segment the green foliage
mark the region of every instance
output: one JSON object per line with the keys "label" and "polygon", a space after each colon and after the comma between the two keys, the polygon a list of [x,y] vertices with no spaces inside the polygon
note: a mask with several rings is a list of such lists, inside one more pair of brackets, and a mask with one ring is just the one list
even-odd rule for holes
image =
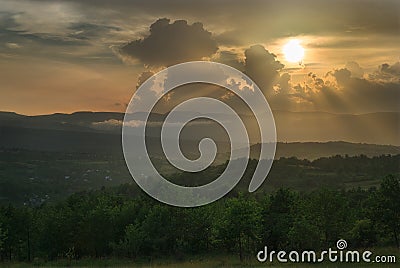
{"label": "green foliage", "polygon": [[315,218],[314,219],[318,228],[321,232],[321,237],[325,244],[329,243],[332,244],[339,238],[344,236],[344,230],[349,230],[349,222],[350,210],[347,199],[345,193],[331,190],[322,190],[312,194],[312,209],[314,213]]}
{"label": "green foliage", "polygon": [[0,251],[3,251],[4,249],[4,247],[2,246],[4,246],[7,235],[7,234],[0,225]]}
{"label": "green foliage", "polygon": [[297,194],[287,189],[281,189],[264,201],[263,212],[262,211],[263,219],[262,225],[264,226],[262,235],[264,243],[269,245],[274,248],[284,248],[288,246],[289,236],[288,238],[289,232],[288,231],[292,228],[296,215],[296,202],[298,198]]}
{"label": "green foliage", "polygon": [[[301,192],[288,189],[280,189],[269,194],[262,192],[255,194],[231,193],[226,197],[212,204],[197,208],[178,208],[162,204],[143,194],[135,194],[134,186],[124,185],[117,188],[78,193],[71,196],[64,201],[44,204],[40,206],[0,206],[0,260],[22,261],[67,259],[71,262],[76,259],[109,257],[130,258],[135,260],[171,258],[182,260],[187,256],[216,253],[235,253],[242,262],[266,245],[270,250],[291,249],[301,250],[334,247],[338,239],[346,239],[351,247],[398,246],[400,227],[400,182],[398,176],[388,176],[382,180],[379,188],[343,190],[322,189],[313,191]],[[297,159],[284,159],[286,165],[299,164]],[[300,162],[305,165],[310,162],[306,161]]]}
{"label": "green foliage", "polygon": [[112,243],[113,250],[115,251],[116,255],[121,256],[126,256],[132,258],[136,258],[143,247],[146,238],[146,234],[143,229],[141,224],[130,224],[126,226],[124,238],[118,244]]}
{"label": "green foliage", "polygon": [[349,234],[351,238],[352,243],[356,246],[359,247],[370,247],[375,244],[376,244],[378,235],[373,223],[370,219],[360,219],[362,220],[358,220],[354,223],[354,227],[350,230]]}
{"label": "green foliage", "polygon": [[370,214],[382,231],[391,234],[392,239],[397,247],[400,247],[399,237],[400,233],[400,178],[391,175],[388,176],[382,181],[380,189],[374,193],[371,197],[370,202]]}
{"label": "green foliage", "polygon": [[221,219],[217,227],[219,231],[219,237],[223,242],[225,248],[238,252],[241,260],[243,260],[245,253],[253,253],[256,249],[256,247],[259,243],[260,217],[260,207],[256,201],[250,198],[245,198],[242,194],[237,198],[231,198],[226,201],[224,211],[222,212]]}

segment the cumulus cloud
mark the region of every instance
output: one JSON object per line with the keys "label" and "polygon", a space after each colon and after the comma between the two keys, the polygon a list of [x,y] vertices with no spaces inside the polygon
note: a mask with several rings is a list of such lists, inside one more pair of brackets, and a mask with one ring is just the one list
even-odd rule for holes
{"label": "cumulus cloud", "polygon": [[[284,65],[277,60],[276,55],[270,52],[263,45],[254,45],[242,51],[232,51],[226,50],[218,51],[211,59],[211,60],[229,65],[243,72],[253,80],[267,97],[274,95],[274,85],[278,85],[280,91],[288,91],[290,86],[290,75],[287,73],[280,75],[280,71],[283,69]],[[226,102],[236,109],[248,111],[236,96],[225,89],[216,86],[200,84],[191,84],[179,89],[176,89],[161,100],[157,106],[161,111],[166,112],[172,107],[185,100],[195,97],[205,96],[220,99]],[[155,73],[147,69],[139,75],[137,87]],[[245,86],[241,81],[231,81],[242,90],[252,90],[252,87]],[[167,83],[171,77],[167,77],[164,82]]]}
{"label": "cumulus cloud", "polygon": [[123,46],[120,50],[122,54],[139,60],[146,65],[155,66],[167,66],[182,62],[194,60],[199,60],[205,57],[208,57],[215,53],[218,49],[216,41],[212,37],[211,32],[205,30],[202,23],[197,22],[190,25],[184,20],[177,20],[171,23],[169,19],[164,18],[156,21],[150,27],[150,34],[142,39],[135,40]]}
{"label": "cumulus cloud", "polygon": [[[387,64],[383,64],[373,73],[369,75],[363,76],[364,71],[356,62],[345,65],[347,66],[327,72],[324,76],[319,76],[312,72],[308,73],[307,78],[301,83],[294,84],[291,80],[290,74],[286,73],[282,73],[275,81],[272,92],[267,92],[266,97],[272,109],[279,110],[308,111],[323,111],[337,113],[364,113],[386,111],[400,111],[400,107],[397,102],[400,98],[400,74],[399,70],[400,64],[396,63],[392,65]],[[347,68],[348,67],[354,68],[355,74]]]}
{"label": "cumulus cloud", "polygon": [[154,75],[154,72],[147,70],[146,70],[139,75],[136,87],[137,88],[153,75]]}
{"label": "cumulus cloud", "polygon": [[332,71],[328,72],[327,75],[332,75],[336,80],[339,86],[344,86],[350,82],[351,76],[351,71],[345,68],[341,68],[343,69],[339,69]]}
{"label": "cumulus cloud", "polygon": [[390,65],[386,63],[381,65],[379,68],[379,71],[385,73],[390,74],[396,76],[400,76],[400,62],[396,62],[396,63],[390,66]]}
{"label": "cumulus cloud", "polygon": [[240,58],[237,52],[233,51],[224,50],[220,51],[212,58],[212,62],[213,61],[225,64],[237,69],[243,72],[244,70],[244,64],[242,60]]}
{"label": "cumulus cloud", "polygon": [[[400,62],[392,65],[383,64],[372,74],[365,74],[363,69],[358,63],[353,61],[347,62],[344,67],[330,71],[323,76],[310,72],[303,83],[293,84],[290,73],[283,71],[285,66],[277,59],[276,55],[262,45],[255,45],[242,50],[220,50],[215,53],[217,49],[216,43],[211,39],[211,33],[204,30],[201,24],[188,25],[186,21],[176,21],[172,23],[167,19],[159,19],[150,28],[150,36],[131,42],[122,49],[130,50],[130,56],[137,58],[150,67],[139,76],[138,85],[141,84],[153,74],[151,70],[158,66],[167,66],[177,62],[196,59],[207,56],[211,56],[211,60],[223,63],[242,71],[254,81],[265,95],[272,109],[279,110],[312,111],[324,111],[338,113],[359,113],[379,111],[398,111],[399,107],[397,103],[400,96]],[[161,111],[166,112],[172,107],[187,99],[200,96],[206,96],[221,99],[234,108],[243,112],[248,111],[244,108],[237,108],[241,104],[235,95],[215,86],[195,84],[176,89],[158,104]],[[196,46],[187,45],[193,41],[184,42],[175,40],[181,33],[188,38],[193,35],[198,37],[203,36],[200,41],[196,41]],[[189,33],[189,29],[195,25],[199,28],[197,33]],[[176,46],[172,53],[168,51]],[[162,50],[164,43],[167,49]],[[165,82],[169,82],[167,77]]]}
{"label": "cumulus cloud", "polygon": [[[292,94],[288,94],[289,98],[296,96],[296,98],[310,104],[309,108],[315,110],[320,110],[332,112],[341,112],[360,113],[384,111],[399,111],[400,109],[398,102],[400,98],[400,81],[397,76],[397,80],[393,79],[397,74],[396,70],[398,63],[391,65],[381,65],[377,71],[365,78],[354,77],[351,71],[346,68],[337,69],[329,72],[322,78],[312,73],[308,75],[309,79],[306,83],[293,86]],[[387,78],[389,75],[391,79],[382,80],[382,77]]]}
{"label": "cumulus cloud", "polygon": [[363,69],[358,63],[354,61],[351,61],[346,63],[345,68],[349,70],[351,72],[351,76],[353,77],[362,78],[364,74],[364,70]]}
{"label": "cumulus cloud", "polygon": [[287,92],[289,91],[291,87],[291,83],[290,82],[291,78],[289,73],[282,73],[284,74],[280,75],[279,80],[278,80],[276,85],[274,88],[276,92],[281,93]]}
{"label": "cumulus cloud", "polygon": [[260,88],[267,97],[272,91],[272,86],[276,83],[280,76],[279,73],[283,68],[285,66],[277,60],[275,54],[271,53],[267,50],[261,45],[255,45],[245,50],[245,72]]}
{"label": "cumulus cloud", "polygon": [[277,60],[276,55],[270,52],[262,45],[254,45],[244,50],[244,57],[242,60],[240,53],[229,51],[221,51],[213,60],[229,65],[243,72],[251,78],[256,83],[266,96],[273,92],[273,86],[278,83],[282,83],[283,87],[284,80],[288,78],[288,74],[281,78],[280,73],[284,66],[281,62]]}
{"label": "cumulus cloud", "polygon": [[382,82],[387,82],[400,83],[400,62],[397,62],[392,65],[385,63],[379,66],[377,71],[369,75],[369,78],[375,80]]}

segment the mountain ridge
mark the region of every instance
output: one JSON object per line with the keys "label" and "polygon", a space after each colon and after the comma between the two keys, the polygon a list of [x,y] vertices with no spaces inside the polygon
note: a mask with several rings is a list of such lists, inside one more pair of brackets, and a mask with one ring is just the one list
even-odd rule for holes
{"label": "mountain ridge", "polygon": [[[68,149],[63,143],[92,150],[98,143],[109,143],[110,147],[120,148],[122,120],[125,114],[117,112],[101,112],[80,111],[69,114],[59,113],[44,115],[26,116],[11,112],[0,112],[0,145],[7,148],[16,147],[38,149],[43,148],[52,150],[48,144],[57,144],[58,150]],[[357,115],[308,112],[276,111],[274,115],[276,123],[278,141],[291,143],[290,147],[297,151],[296,142],[303,143],[303,147],[322,146],[317,143],[335,142],[342,141],[355,144],[362,148],[362,144],[377,145],[387,145],[400,146],[400,112],[380,112]],[[229,141],[223,129],[215,124],[196,124],[185,126],[180,138],[189,144],[189,151],[196,154],[198,150],[198,142],[205,137],[210,137],[220,145],[218,149],[223,152],[229,151]],[[147,137],[152,139],[152,143],[159,144],[160,131],[166,114],[152,113],[149,117],[149,121],[158,123],[150,126],[146,131]],[[259,141],[256,135],[258,126],[254,119],[245,116],[244,120],[250,122],[246,126],[251,139],[254,148]],[[127,115],[128,120],[144,120],[145,113]],[[383,152],[381,147],[375,147],[376,151],[384,153],[387,149],[390,153],[397,150],[387,148]],[[331,148],[338,145],[344,144],[330,144]],[[361,153],[364,151],[356,149]],[[85,142],[92,145],[83,144]]]}

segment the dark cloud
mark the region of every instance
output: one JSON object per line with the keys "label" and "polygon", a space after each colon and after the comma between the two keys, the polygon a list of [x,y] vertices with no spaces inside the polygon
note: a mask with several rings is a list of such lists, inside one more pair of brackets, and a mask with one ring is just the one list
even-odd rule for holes
{"label": "dark cloud", "polygon": [[[287,73],[280,74],[284,65],[277,60],[275,55],[267,50],[263,45],[254,45],[244,51],[244,56],[234,51],[219,51],[211,60],[226,64],[243,72],[251,78],[256,83],[272,106],[277,109],[290,109],[291,105],[291,90],[290,75]],[[243,104],[241,100],[235,95],[223,88],[209,85],[199,84],[187,85],[182,88],[176,89],[162,100],[157,107],[160,111],[165,112],[183,101],[194,97],[205,96],[222,100],[239,112],[243,114],[247,114],[251,113],[247,106]],[[147,70],[138,77],[138,86],[148,79],[154,73]],[[241,90],[250,90],[245,87]],[[165,83],[168,83],[168,77]]]}
{"label": "dark cloud", "polygon": [[226,64],[243,72],[251,78],[255,82],[265,95],[271,94],[273,90],[273,85],[282,83],[283,86],[284,80],[288,78],[288,73],[281,78],[280,73],[284,67],[284,66],[281,62],[277,60],[276,55],[270,52],[262,45],[254,45],[244,50],[244,61],[239,60],[240,56],[236,53],[231,51],[223,51],[219,52],[217,57],[212,60]]}
{"label": "dark cloud", "polygon": [[[158,17],[163,16],[187,18],[193,20],[200,20],[206,23],[219,24],[226,30],[220,36],[222,41],[226,40],[230,44],[242,36],[250,39],[252,43],[264,41],[268,38],[291,34],[295,35],[304,34],[351,33],[382,33],[398,34],[399,20],[399,2],[395,0],[355,0],[351,1],[343,0],[330,1],[310,0],[302,1],[301,5],[295,0],[276,1],[270,0],[249,0],[244,3],[240,0],[220,1],[209,0],[199,1],[175,0],[166,1],[152,0],[143,1],[139,0],[116,0],[112,1],[106,0],[89,1],[69,0],[83,6],[82,9],[89,13],[99,12],[103,10],[113,10],[117,16],[127,18],[134,16],[147,16]],[[244,14],[252,14],[243,18]],[[264,38],[262,40],[253,38]]]}
{"label": "dark cloud", "polygon": [[204,29],[202,24],[197,22],[190,25],[184,20],[178,20],[171,23],[169,19],[164,19],[158,20],[150,26],[150,34],[142,39],[136,40],[129,43],[121,48],[121,53],[128,56],[138,59],[146,65],[155,66],[167,66],[182,62],[194,60],[199,60],[204,57],[208,57],[215,53],[218,49],[216,41],[212,38],[211,33]]}
{"label": "dark cloud", "polygon": [[291,78],[289,73],[283,73],[280,77],[277,83],[278,88],[277,89],[278,92],[280,93],[287,92],[289,91],[291,86],[290,82]]}
{"label": "dark cloud", "polygon": [[0,42],[28,43],[33,47],[34,45],[41,46],[80,46],[88,44],[81,40],[77,40],[61,35],[41,33],[33,33],[18,29],[21,25],[17,23],[15,17],[20,15],[22,15],[18,13],[0,12]]}
{"label": "dark cloud", "polygon": [[7,12],[0,11],[0,29],[9,29],[14,28],[19,26],[19,24],[15,21],[15,17],[16,15],[20,15],[19,13],[15,13]]}
{"label": "dark cloud", "polygon": [[244,65],[242,61],[240,61],[239,56],[238,54],[232,51],[228,51],[224,50],[223,51],[219,51],[217,55],[212,59],[213,61],[225,64],[237,69],[243,72],[244,70]]}
{"label": "dark cloud", "polygon": [[280,76],[279,73],[285,66],[277,60],[275,54],[271,53],[267,50],[261,45],[255,45],[245,50],[245,57],[244,68],[245,72],[260,88],[266,96],[272,92],[272,86],[276,83]]}
{"label": "dark cloud", "polygon": [[[52,58],[59,60],[77,62],[95,62],[119,64],[120,60],[115,57],[115,53],[110,48],[114,41],[109,40],[110,33],[121,31],[119,27],[88,23],[71,23],[66,29],[55,27],[58,31],[48,32],[41,28],[38,28],[34,30],[26,29],[26,21],[21,22],[20,18],[25,16],[24,12],[19,13],[15,12],[0,12],[0,53],[4,53],[17,56]],[[18,47],[18,51],[14,48]]]}
{"label": "dark cloud", "polygon": [[[235,52],[231,51],[221,51],[211,60],[226,64],[243,72],[251,78],[258,86],[264,94],[266,96],[271,96],[274,94],[274,90],[273,86],[277,83],[281,91],[288,91],[289,85],[290,75],[286,73],[280,76],[280,71],[283,69],[284,65],[277,60],[275,55],[267,50],[261,45],[254,45],[244,51],[244,55],[245,57],[243,61],[240,60],[240,56]],[[224,90],[213,87],[205,87],[193,86],[175,93],[171,94],[172,98],[167,98],[170,103],[175,103],[176,100],[186,99],[198,93],[192,92],[202,87],[203,94],[208,96],[226,100],[233,96]],[[146,70],[138,77],[138,87],[154,73],[152,71]]]}
{"label": "dark cloud", "polygon": [[[276,38],[301,35],[308,35],[329,36],[333,35],[353,37],[358,35],[358,39],[339,40],[319,45],[331,47],[349,47],[362,46],[374,44],[382,45],[374,40],[361,38],[372,33],[378,35],[380,40],[384,36],[398,35],[399,23],[399,2],[394,0],[384,1],[363,0],[347,1],[343,0],[331,1],[305,0],[300,6],[297,1],[269,1],[249,0],[244,5],[242,1],[210,1],[206,4],[202,0],[203,6],[190,10],[189,3],[181,5],[176,12],[182,16],[198,19],[202,19],[203,23],[217,24],[221,21],[226,22],[216,37],[219,43],[230,45],[247,45],[251,43],[267,42]],[[237,19],[243,17],[243,14],[252,14],[244,19]]]}
{"label": "dark cloud", "polygon": [[137,88],[141,85],[148,79],[153,75],[154,75],[154,72],[146,70],[146,71],[143,72],[139,75],[136,87]]}

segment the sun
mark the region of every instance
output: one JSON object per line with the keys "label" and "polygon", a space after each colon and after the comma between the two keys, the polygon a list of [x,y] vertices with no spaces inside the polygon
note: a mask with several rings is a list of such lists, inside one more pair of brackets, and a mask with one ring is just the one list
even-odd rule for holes
{"label": "sun", "polygon": [[297,63],[301,63],[304,57],[304,48],[300,45],[300,41],[296,39],[293,39],[286,43],[283,47],[283,53],[285,57],[288,62]]}

